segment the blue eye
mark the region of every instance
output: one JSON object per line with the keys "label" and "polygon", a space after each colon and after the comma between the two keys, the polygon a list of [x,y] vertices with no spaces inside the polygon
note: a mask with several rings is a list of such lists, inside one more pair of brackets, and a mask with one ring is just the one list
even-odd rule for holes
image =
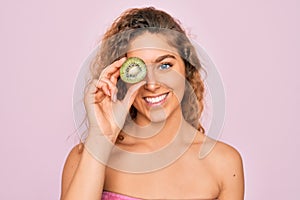
{"label": "blue eye", "polygon": [[164,70],[168,69],[172,67],[172,64],[168,63],[164,63],[160,65],[159,68],[159,69]]}

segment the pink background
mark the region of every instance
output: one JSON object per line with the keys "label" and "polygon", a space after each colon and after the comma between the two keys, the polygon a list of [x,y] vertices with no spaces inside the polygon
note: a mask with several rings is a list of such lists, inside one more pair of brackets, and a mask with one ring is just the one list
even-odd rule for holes
{"label": "pink background", "polygon": [[299,54],[300,50],[299,1],[295,0],[280,1],[276,0],[260,1],[256,0],[240,1],[236,0],[214,1],[189,0],[183,1],[148,1],[142,0],[110,1],[83,1],[59,0],[45,1],[31,0],[23,1],[1,1],[0,12],[0,39],[1,93],[0,116],[1,130],[0,199],[35,199],[50,200],[59,198],[62,167],[67,154],[76,141],[76,137],[73,137],[72,94],[73,87],[80,65],[100,36],[116,16],[126,8],[150,5],[166,10],[180,20],[186,28],[196,35],[196,39],[207,51],[220,70],[226,89],[226,121],[221,139],[237,148],[243,156],[246,182],[246,199],[295,199],[299,194],[300,165],[299,156],[300,136],[299,120],[296,115],[299,111],[300,89],[299,72],[300,63]]}

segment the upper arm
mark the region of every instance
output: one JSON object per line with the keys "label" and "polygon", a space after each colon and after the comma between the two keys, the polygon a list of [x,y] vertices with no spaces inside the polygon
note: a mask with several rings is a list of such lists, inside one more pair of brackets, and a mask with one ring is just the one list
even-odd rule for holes
{"label": "upper arm", "polygon": [[83,144],[78,144],[71,150],[68,156],[64,165],[62,176],[61,194],[61,198],[65,194],[71,182],[77,168],[81,157],[83,148]]}
{"label": "upper arm", "polygon": [[219,161],[218,171],[220,172],[219,177],[220,175],[220,184],[221,182],[220,189],[221,189],[220,194],[218,199],[223,200],[243,200],[244,198],[244,176],[242,159],[238,151],[232,147],[228,145],[223,144],[222,150],[221,157]]}

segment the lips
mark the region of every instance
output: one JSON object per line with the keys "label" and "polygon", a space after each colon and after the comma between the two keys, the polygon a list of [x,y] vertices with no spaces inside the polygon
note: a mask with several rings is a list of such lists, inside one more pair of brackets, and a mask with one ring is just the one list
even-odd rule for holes
{"label": "lips", "polygon": [[154,97],[144,97],[145,101],[149,104],[159,104],[165,101],[168,95],[168,93],[167,93]]}

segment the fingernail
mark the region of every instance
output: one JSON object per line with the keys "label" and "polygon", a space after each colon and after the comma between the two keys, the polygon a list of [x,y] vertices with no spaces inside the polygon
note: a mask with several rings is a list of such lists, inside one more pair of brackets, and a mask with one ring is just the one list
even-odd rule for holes
{"label": "fingernail", "polygon": [[117,94],[114,94],[113,97],[113,102],[116,102],[117,100]]}
{"label": "fingernail", "polygon": [[111,96],[111,94],[109,90],[106,90],[107,95],[110,96]]}

